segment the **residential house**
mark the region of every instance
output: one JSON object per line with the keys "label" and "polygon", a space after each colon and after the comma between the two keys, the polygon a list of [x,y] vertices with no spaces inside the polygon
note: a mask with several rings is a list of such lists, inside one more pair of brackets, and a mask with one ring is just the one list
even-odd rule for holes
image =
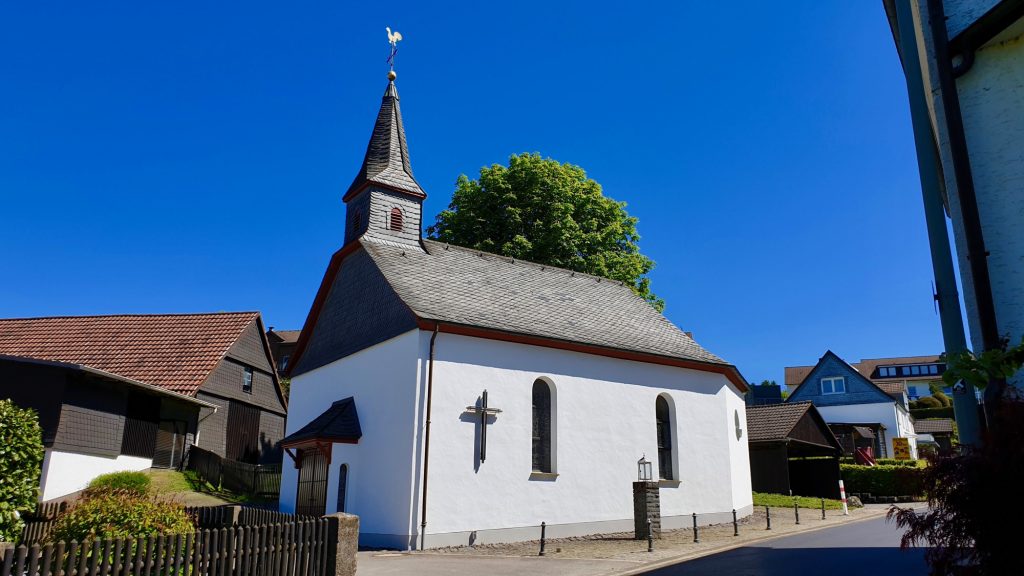
{"label": "residential house", "polygon": [[[909,400],[915,400],[931,394],[931,386],[938,386],[948,395],[952,394],[951,388],[945,385],[941,379],[946,367],[940,356],[922,356],[863,359],[859,362],[849,364],[861,374],[890,393],[897,394],[901,391],[906,393]],[[814,366],[785,367],[785,384],[791,392],[803,381]]]}
{"label": "residential house", "polygon": [[285,377],[293,353],[298,341],[301,330],[277,330],[273,327],[270,327],[266,334],[270,347],[272,355],[276,362],[275,367],[279,377]]}
{"label": "residential house", "polygon": [[831,351],[827,351],[811,369],[807,371],[798,385],[792,390],[787,402],[811,401],[833,429],[858,428],[872,431],[873,455],[877,457],[890,457],[894,454],[893,438],[907,438],[910,446],[912,458],[917,458],[916,435],[910,415],[903,383],[874,382]]}
{"label": "residential house", "polygon": [[55,498],[83,488],[94,476],[111,471],[179,466],[189,446],[196,445],[230,459],[251,463],[280,461],[279,441],[284,433],[286,408],[258,312],[234,313],[94,316],[0,319],[0,395],[39,412],[47,449],[43,473],[43,499]]}

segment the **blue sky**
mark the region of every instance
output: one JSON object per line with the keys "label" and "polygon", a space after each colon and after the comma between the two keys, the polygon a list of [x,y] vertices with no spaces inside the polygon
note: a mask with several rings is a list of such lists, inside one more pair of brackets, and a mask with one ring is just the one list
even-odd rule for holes
{"label": "blue sky", "polygon": [[416,2],[200,3],[19,3],[0,6],[0,239],[5,261],[0,278],[0,317],[76,314],[183,312],[256,309],[277,328],[300,328],[329,258],[342,242],[344,208],[340,198],[358,168],[386,80],[387,25],[404,33],[396,67],[414,170],[429,195],[424,212],[430,218],[447,205],[456,177],[528,150],[581,166],[638,219],[642,250],[657,262],[651,287],[667,301],[667,316],[712,351],[735,363],[749,380],[782,379],[783,366],[814,362],[829,348],[846,358],[939,353],[942,339],[930,295],[931,269],[904,82],[880,2],[807,1],[779,3],[666,2],[661,5],[581,2],[444,4]]}

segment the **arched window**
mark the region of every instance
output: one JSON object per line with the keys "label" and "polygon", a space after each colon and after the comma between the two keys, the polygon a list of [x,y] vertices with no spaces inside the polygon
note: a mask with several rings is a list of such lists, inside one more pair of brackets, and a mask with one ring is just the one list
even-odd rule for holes
{"label": "arched window", "polygon": [[396,208],[392,208],[390,215],[390,222],[389,227],[391,231],[401,232],[403,229],[403,213],[399,208],[395,207]]}
{"label": "arched window", "polygon": [[346,506],[347,481],[348,471],[348,464],[341,464],[339,471],[339,479],[337,493],[337,497],[336,512],[346,512]]}
{"label": "arched window", "polygon": [[553,472],[552,461],[551,441],[552,437],[551,389],[548,383],[539,379],[534,382],[532,392],[532,466],[534,472],[549,473]]}
{"label": "arched window", "polygon": [[674,480],[672,461],[672,426],[670,410],[668,400],[663,396],[658,396],[656,400],[656,414],[659,479]]}

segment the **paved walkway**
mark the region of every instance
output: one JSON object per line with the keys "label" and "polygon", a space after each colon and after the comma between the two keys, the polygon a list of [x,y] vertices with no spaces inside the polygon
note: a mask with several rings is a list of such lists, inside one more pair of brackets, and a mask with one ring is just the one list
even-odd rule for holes
{"label": "paved walkway", "polygon": [[797,574],[839,576],[926,576],[928,572],[923,549],[914,549],[903,552],[899,549],[900,531],[882,518],[835,527],[829,529],[775,539],[756,545],[742,547],[682,563],[642,572],[645,576],[706,576],[726,574],[749,576],[790,576]]}
{"label": "paved walkway", "polygon": [[[359,574],[373,576],[412,574],[428,576],[457,573],[477,573],[492,576],[533,574],[557,576],[597,576],[639,574],[700,557],[728,557],[722,565],[713,565],[710,573],[763,574],[755,569],[762,561],[754,552],[779,555],[787,567],[816,561],[810,557],[830,555],[832,548],[845,548],[840,554],[858,556],[863,550],[873,556],[875,548],[887,548],[886,553],[898,552],[898,534],[882,517],[888,505],[868,506],[850,517],[832,516],[826,522],[802,509],[803,522],[799,526],[780,509],[772,509],[772,532],[763,529],[763,512],[750,518],[746,526],[741,526],[739,538],[732,537],[732,525],[702,533],[700,544],[693,544],[690,531],[678,531],[655,543],[656,553],[646,553],[646,543],[620,538],[575,539],[549,542],[547,557],[536,557],[536,543],[458,548],[450,550],[406,553],[394,552],[359,552]],[[736,553],[755,567],[734,573],[731,568],[738,561],[728,554]],[[794,573],[817,574],[809,569],[816,564],[806,564]],[[836,530],[869,525],[873,527],[834,534]],[[878,535],[882,542],[869,540],[859,543],[867,535]],[[824,546],[842,538],[844,545]],[[880,576],[890,573],[874,570],[870,576]],[[774,551],[788,547],[793,552],[783,553]],[[802,548],[811,548],[818,551],[808,554]],[[846,558],[842,564],[858,565]],[[657,571],[653,574],[672,574],[676,572]],[[686,562],[687,574],[694,562]],[[831,574],[846,574],[832,570]]]}

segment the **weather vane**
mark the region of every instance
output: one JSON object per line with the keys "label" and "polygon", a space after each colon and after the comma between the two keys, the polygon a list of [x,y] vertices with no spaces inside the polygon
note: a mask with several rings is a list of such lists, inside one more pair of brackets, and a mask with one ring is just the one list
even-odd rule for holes
{"label": "weather vane", "polygon": [[396,76],[394,72],[394,61],[398,50],[397,47],[397,43],[403,39],[402,35],[397,31],[392,32],[391,27],[386,27],[387,34],[390,45],[389,55],[387,59],[390,68],[388,76],[390,80],[394,80]]}

